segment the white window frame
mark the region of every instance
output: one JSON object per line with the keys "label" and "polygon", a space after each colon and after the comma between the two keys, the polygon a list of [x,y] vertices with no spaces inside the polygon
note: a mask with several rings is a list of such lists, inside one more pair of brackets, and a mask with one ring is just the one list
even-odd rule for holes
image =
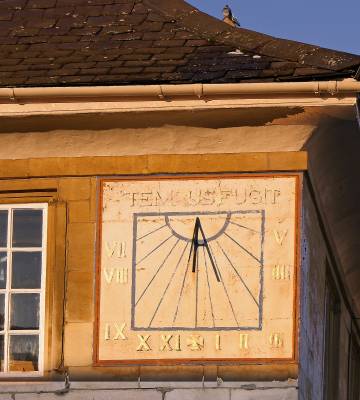
{"label": "white window frame", "polygon": [[[47,255],[47,236],[48,214],[48,203],[28,203],[24,204],[0,204],[0,210],[8,210],[7,233],[7,247],[0,247],[0,252],[7,252],[7,268],[6,289],[0,289],[0,293],[5,295],[5,307],[4,330],[0,331],[4,338],[4,372],[0,372],[0,378],[17,377],[25,377],[40,376],[44,374],[44,359],[45,313],[45,291],[46,277]],[[29,252],[42,251],[41,279],[41,289],[11,289],[12,251]],[[13,215],[13,211],[19,209],[31,209],[43,211],[42,236],[42,247],[12,247]],[[40,311],[39,330],[25,330],[13,331],[9,330],[11,306],[9,299],[10,293],[39,293],[40,297]],[[15,371],[13,372],[9,371],[9,337],[11,335],[28,335],[35,334],[39,336],[39,344],[38,371],[27,371],[23,372]]]}

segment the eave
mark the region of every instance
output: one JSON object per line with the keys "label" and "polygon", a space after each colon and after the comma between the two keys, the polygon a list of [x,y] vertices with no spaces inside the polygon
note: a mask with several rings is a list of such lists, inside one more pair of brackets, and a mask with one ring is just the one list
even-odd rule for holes
{"label": "eave", "polygon": [[128,86],[97,86],[75,87],[42,87],[22,88],[16,87],[0,88],[0,100],[1,105],[0,116],[42,114],[57,114],[78,113],[148,111],[198,109],[274,106],[307,106],[350,105],[355,104],[357,95],[360,91],[360,82],[353,79],[347,79],[339,81],[286,82],[249,83],[217,84],[148,85]]}

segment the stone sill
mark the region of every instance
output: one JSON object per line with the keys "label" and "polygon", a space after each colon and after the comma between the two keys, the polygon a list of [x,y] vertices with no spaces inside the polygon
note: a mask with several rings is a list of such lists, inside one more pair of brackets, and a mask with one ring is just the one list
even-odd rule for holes
{"label": "stone sill", "polygon": [[[245,391],[279,389],[287,389],[292,388],[297,389],[298,385],[297,380],[289,380],[284,382],[275,381],[271,382],[198,382],[150,382],[145,381],[133,382],[125,382],[111,381],[104,382],[98,381],[74,382],[70,382],[70,391],[75,391],[90,390],[94,391],[103,390],[119,390],[140,389],[144,390],[151,389],[155,389],[161,391],[176,389],[241,389]],[[68,391],[65,387],[64,382],[11,382],[0,382],[0,393],[59,393]]]}

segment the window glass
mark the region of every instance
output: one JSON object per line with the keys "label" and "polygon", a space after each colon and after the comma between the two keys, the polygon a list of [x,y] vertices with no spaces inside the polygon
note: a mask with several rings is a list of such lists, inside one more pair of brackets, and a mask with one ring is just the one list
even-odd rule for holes
{"label": "window glass", "polygon": [[14,252],[12,255],[12,289],[39,289],[41,286],[41,272],[42,252]]}
{"label": "window glass", "polygon": [[[23,372],[31,376],[35,372],[42,372],[42,365],[39,365],[40,352],[43,345],[43,326],[41,326],[44,300],[44,290],[42,286],[45,271],[42,264],[46,258],[46,239],[43,235],[46,229],[47,204],[30,204],[28,205],[2,205],[0,212],[0,380],[3,376],[11,376],[15,373]],[[7,232],[11,233],[9,238]]]}
{"label": "window glass", "polygon": [[42,247],[42,210],[24,209],[13,210],[13,234],[12,247]]}
{"label": "window glass", "polygon": [[9,361],[10,371],[20,371],[18,372],[37,371],[38,369],[39,338],[37,335],[10,335],[10,348],[9,355],[10,359]]}
{"label": "window glass", "polygon": [[6,210],[0,210],[0,247],[6,247],[7,245],[7,233],[8,211]]}
{"label": "window glass", "polygon": [[4,370],[5,365],[4,364],[4,335],[0,335],[0,371],[3,372]]}
{"label": "window glass", "polygon": [[2,331],[4,330],[5,314],[5,294],[0,294],[0,331]]}
{"label": "window glass", "polygon": [[0,289],[4,289],[6,288],[7,270],[7,253],[3,252],[0,252]]}
{"label": "window glass", "polygon": [[39,313],[39,294],[25,294],[11,294],[11,317],[10,330],[35,330],[39,328],[39,320],[40,322]]}

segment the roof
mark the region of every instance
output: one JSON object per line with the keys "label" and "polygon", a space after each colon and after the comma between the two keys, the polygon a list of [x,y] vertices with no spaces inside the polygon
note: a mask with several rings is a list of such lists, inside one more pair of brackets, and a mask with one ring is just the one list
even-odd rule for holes
{"label": "roof", "polygon": [[21,86],[125,85],[134,84],[155,84],[254,82],[330,79],[355,76],[360,63],[360,56],[331,50],[287,40],[279,39],[242,28],[235,28],[203,13],[181,0],[2,0],[0,4],[0,87]]}

